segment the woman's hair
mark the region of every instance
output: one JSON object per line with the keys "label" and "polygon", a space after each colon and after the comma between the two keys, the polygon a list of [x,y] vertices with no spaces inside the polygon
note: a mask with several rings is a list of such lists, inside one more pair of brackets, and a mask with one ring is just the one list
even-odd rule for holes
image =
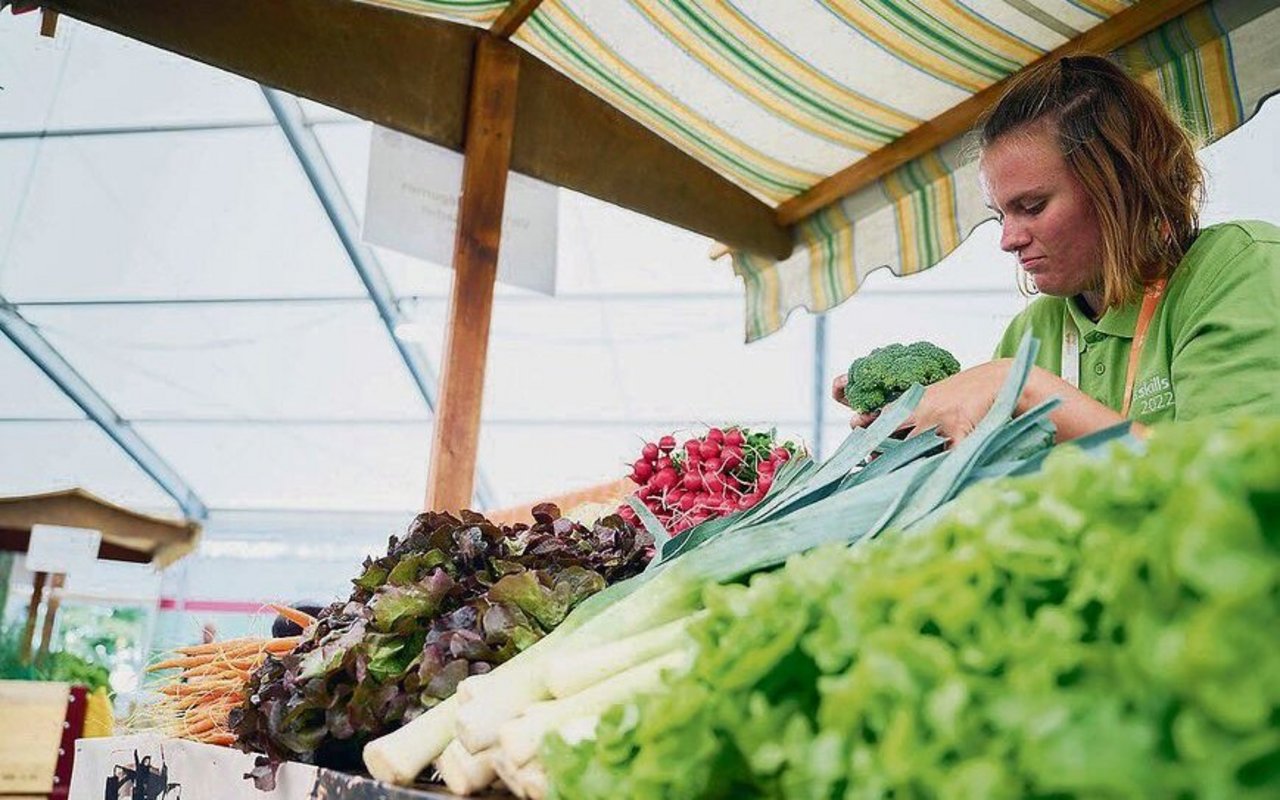
{"label": "woman's hair", "polygon": [[1034,67],[1016,77],[993,109],[981,120],[978,142],[983,149],[1008,134],[1042,122],[1052,125],[1065,159],[1091,199],[1101,230],[1104,305],[1109,308],[1139,300],[1147,283],[1170,275],[1198,234],[1198,212],[1204,181],[1191,135],[1178,123],[1159,97],[1106,58],[1095,56],[1066,57]]}

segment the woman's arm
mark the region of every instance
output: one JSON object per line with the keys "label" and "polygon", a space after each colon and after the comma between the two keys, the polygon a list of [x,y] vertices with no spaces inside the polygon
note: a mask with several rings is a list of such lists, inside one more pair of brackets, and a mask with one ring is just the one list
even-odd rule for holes
{"label": "woman's arm", "polygon": [[[1126,419],[1121,414],[1087,395],[1057,375],[1038,367],[1033,367],[1014,414],[1019,415],[1051,397],[1058,396],[1063,402],[1049,415],[1056,428],[1056,441],[1060,442],[1075,439],[1121,423]],[[1135,430],[1143,430],[1141,426],[1135,425]]]}
{"label": "woman's arm", "polygon": [[[955,443],[966,437],[991,407],[1008,374],[1011,359],[998,359],[961,372],[926,388],[922,399],[904,427],[923,431],[936,425],[939,434]],[[1015,410],[1016,416],[1055,395],[1063,401],[1049,416],[1057,428],[1057,441],[1068,441],[1125,421],[1120,414],[1085,394],[1059,377],[1039,367],[1033,367]],[[854,414],[850,427],[862,427],[874,420],[874,415]],[[842,399],[842,387],[838,378],[832,390],[837,399]]]}

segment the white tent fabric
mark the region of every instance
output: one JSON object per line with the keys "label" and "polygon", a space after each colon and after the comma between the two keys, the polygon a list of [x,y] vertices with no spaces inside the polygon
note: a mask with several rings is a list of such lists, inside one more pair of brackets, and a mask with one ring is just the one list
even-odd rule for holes
{"label": "white tent fabric", "polygon": [[[326,511],[411,512],[422,502],[432,417],[256,84],[63,18],[54,41],[39,38],[37,16],[0,17],[0,297],[36,330],[211,509],[211,531],[222,514]],[[927,337],[952,349],[966,365],[985,359],[1007,319],[1024,306],[991,226],[984,226],[940,267],[908,280],[873,274],[858,297],[817,322],[794,326],[749,347],[741,344],[741,290],[726,265],[707,261],[710,241],[581,196],[560,192],[560,296],[552,299],[501,286],[495,305],[479,464],[500,507],[617,477],[647,436],[708,423],[761,422],[830,448],[846,430],[841,410],[825,397],[827,383],[852,357],[889,341]],[[34,492],[74,485],[140,510],[176,513],[175,502],[13,344],[0,337],[0,493]],[[1245,215],[1275,219],[1280,172],[1274,147],[1278,115],[1271,109],[1217,147],[1215,192],[1208,220]],[[430,362],[440,361],[450,273],[443,268],[374,248],[400,305]],[[363,214],[370,126],[334,111],[304,102],[305,115],[357,219]]]}

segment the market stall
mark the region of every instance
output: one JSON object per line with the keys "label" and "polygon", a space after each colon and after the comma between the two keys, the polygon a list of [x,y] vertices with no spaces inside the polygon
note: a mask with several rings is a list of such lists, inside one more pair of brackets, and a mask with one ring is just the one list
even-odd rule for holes
{"label": "market stall", "polygon": [[[79,737],[104,736],[111,732],[111,707],[105,691],[93,693],[82,683],[74,686],[72,672],[65,669],[52,680],[5,680],[0,691],[0,704],[6,719],[6,734],[0,745],[0,761],[5,762],[0,792],[52,792],[51,797],[66,797],[73,764],[74,743]],[[0,498],[0,553],[27,554],[31,548],[33,529],[52,526],[52,534],[93,531],[100,538],[91,559],[169,566],[196,547],[200,529],[199,523],[170,520],[136,512],[102,500],[83,490],[73,489],[41,494]],[[32,591],[16,657],[22,665],[34,665],[36,678],[49,659],[66,573],[35,570]],[[10,575],[3,576],[7,588]]]}
{"label": "market stall", "polygon": [[[901,445],[889,436],[911,411],[911,392],[824,462],[771,446],[742,473],[745,434],[712,428],[682,454],[660,441],[632,467],[637,491],[610,521],[578,526],[545,506],[527,523],[503,527],[477,517],[425,513],[386,554],[353,571],[353,595],[305,624],[301,640],[242,643],[245,651],[189,650],[172,659],[175,698],[217,676],[207,699],[169,708],[182,734],[242,743],[266,754],[251,770],[266,784],[308,760],[368,771],[387,784],[412,784],[436,770],[457,792],[486,792],[496,781],[522,796],[653,796],[738,787],[767,794],[828,793],[858,782],[877,788],[960,785],[964,794],[1018,793],[1019,788],[1173,794],[1195,784],[1267,789],[1274,742],[1258,712],[1234,714],[1215,693],[1267,652],[1246,642],[1207,667],[1173,644],[1161,652],[1152,608],[1125,618],[1123,602],[1145,582],[1195,600],[1164,610],[1185,626],[1241,605],[1265,621],[1272,574],[1246,565],[1274,508],[1266,447],[1277,435],[1270,427],[1203,430],[1142,455],[1123,429],[1049,460],[1048,407],[1012,417],[1036,344],[1027,340],[1001,399],[976,435],[945,455],[928,436]],[[231,4],[175,16],[169,4],[64,1],[47,6],[465,152],[453,291],[426,509],[458,512],[470,503],[504,187],[509,168],[557,182],[711,235],[729,246],[747,288],[749,340],[777,330],[795,306],[821,312],[851,295],[867,272],[884,265],[902,275],[931,267],[988,213],[958,183],[974,184],[962,137],[1010,75],[1026,65],[1073,50],[1115,51],[1212,139],[1242,124],[1280,79],[1263,42],[1277,23],[1274,2],[1008,3],[1006,25],[940,4],[896,18],[867,4],[832,4],[839,18],[870,42],[847,62],[872,66],[878,48],[902,62],[833,83],[817,67],[843,55],[815,42],[830,31],[719,9],[635,2],[616,18],[586,2]],[[1202,570],[1190,513],[1160,459],[1212,474],[1200,503],[1233,515],[1250,534]],[[1083,560],[1082,519],[1125,532],[1146,523],[1132,515],[1134,499],[1170,538],[1141,541],[1175,551],[1176,575],[1157,574],[1117,536],[1097,546],[1102,561]],[[622,42],[643,30],[733,86],[749,112],[658,64],[628,63]],[[991,592],[977,567],[956,577],[919,571],[925,550],[959,543],[976,547],[978,566],[996,560],[1003,585]],[[1004,623],[1072,659],[1037,672],[1042,655],[981,626],[977,613],[996,606]],[[1092,508],[1052,486],[1102,480],[1100,470],[1126,475]],[[1000,527],[1011,519],[1052,530],[1075,548],[1042,547]],[[839,547],[906,530],[916,535],[865,557]],[[675,523],[670,490],[687,478],[698,511]],[[974,697],[990,709],[979,736],[955,722]],[[977,491],[980,483],[1026,474],[1035,492]],[[1014,557],[981,551],[976,530],[1001,529]],[[1080,784],[1081,766],[1118,751],[1124,764]],[[863,91],[870,84],[912,98],[909,113]],[[990,680],[1006,670],[1019,705],[1002,705]],[[1146,784],[1129,767],[1163,758],[1169,771]],[[862,641],[858,623],[887,620],[882,640]],[[1130,690],[1121,707],[1098,700],[1105,684]],[[921,633],[965,649],[958,664]],[[843,598],[860,615],[850,623],[825,598]],[[877,588],[871,564],[899,582]],[[812,53],[781,42],[812,35]],[[831,89],[848,108],[816,102]],[[1188,689],[1187,672],[1212,672]],[[1214,767],[1215,746],[1232,754]]]}

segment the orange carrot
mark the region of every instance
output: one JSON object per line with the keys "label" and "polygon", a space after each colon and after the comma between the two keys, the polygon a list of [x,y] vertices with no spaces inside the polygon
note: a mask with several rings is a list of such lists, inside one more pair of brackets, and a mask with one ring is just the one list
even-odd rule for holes
{"label": "orange carrot", "polygon": [[182,671],[183,677],[195,677],[225,673],[229,675],[242,674],[247,675],[262,661],[262,657],[243,658],[231,659],[220,661],[214,661]]}
{"label": "orange carrot", "polygon": [[202,655],[200,656],[190,656],[170,658],[153,664],[147,667],[147,671],[156,671],[170,669],[185,669],[200,666],[208,663],[216,656],[210,655]]}
{"label": "orange carrot", "polygon": [[281,616],[297,625],[305,630],[308,627],[317,620],[310,615],[290,607],[273,604],[267,606],[274,610]]}
{"label": "orange carrot", "polygon": [[240,637],[231,639],[175,648],[176,652],[186,655],[199,655],[258,644],[264,641],[261,637]]}
{"label": "orange carrot", "polygon": [[193,694],[181,697],[171,698],[169,700],[177,710],[181,710],[212,705],[225,704],[233,706],[242,703],[246,697],[242,686],[240,690],[224,691],[213,691],[201,694]]}
{"label": "orange carrot", "polygon": [[235,735],[231,733],[218,733],[204,736],[200,740],[206,743],[222,746],[229,746],[234,744],[237,740]]}
{"label": "orange carrot", "polygon": [[215,691],[239,688],[243,687],[243,682],[236,679],[217,679],[215,680],[202,680],[166,685],[159,688],[159,692],[170,695],[185,696],[209,693]]}
{"label": "orange carrot", "polygon": [[303,637],[283,637],[269,640],[265,646],[265,649],[272,654],[287,654],[297,647]]}
{"label": "orange carrot", "polygon": [[215,726],[215,721],[210,718],[207,717],[194,720],[188,720],[184,718],[184,728],[181,735],[184,737],[190,737],[195,735],[212,731]]}

